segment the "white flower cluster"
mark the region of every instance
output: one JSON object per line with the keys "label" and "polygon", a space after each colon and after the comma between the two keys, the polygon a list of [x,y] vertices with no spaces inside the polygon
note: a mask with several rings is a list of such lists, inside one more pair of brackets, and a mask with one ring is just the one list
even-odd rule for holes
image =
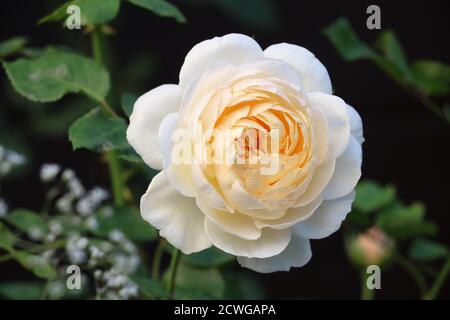
{"label": "white flower cluster", "polygon": [[128,299],[138,296],[138,288],[134,283],[129,280],[129,275],[135,272],[140,262],[136,247],[120,230],[112,230],[109,235],[109,240],[123,251],[113,253],[109,256],[112,267],[106,271],[96,270],[94,274],[98,285],[97,289],[104,298],[109,300]]}
{"label": "white flower cluster", "polygon": [[94,210],[98,207],[100,203],[107,199],[109,196],[108,192],[103,189],[99,187],[95,187],[90,190],[87,194],[78,201],[76,205],[76,210],[83,216],[87,216],[93,213]]}
{"label": "white flower cluster", "polygon": [[88,239],[84,237],[80,237],[77,233],[69,235],[66,244],[66,253],[70,262],[73,264],[82,264],[86,262],[87,256],[86,250],[89,244]]}
{"label": "white flower cluster", "polygon": [[99,298],[115,300],[120,299],[129,299],[138,296],[138,288],[134,283],[129,280],[129,275],[134,273],[137,269],[140,263],[140,259],[135,245],[120,230],[112,230],[108,236],[109,241],[92,242],[76,233],[71,234],[68,238],[65,249],[69,262],[76,265],[84,264],[88,267],[95,270],[94,275],[96,282],[97,297]]}
{"label": "white flower cluster", "polygon": [[4,147],[0,145],[0,177],[4,176],[10,172],[14,167],[22,165],[26,162],[26,158],[22,155],[12,150],[9,150]]}
{"label": "white flower cluster", "polygon": [[[55,180],[59,173],[61,172],[61,181],[67,190],[56,202],[56,208],[63,213],[73,213],[73,208],[75,204],[75,211],[85,217],[90,216],[98,207],[101,203],[109,197],[109,193],[101,187],[94,187],[86,193],[85,188],[72,169],[62,169],[60,165],[52,163],[43,164],[40,170],[40,177],[41,181],[47,183]],[[95,229],[98,225],[97,221],[93,218],[86,221],[88,228]],[[49,195],[53,196],[59,191],[52,189],[49,194]]]}
{"label": "white flower cluster", "polygon": [[61,169],[60,165],[51,163],[47,163],[47,164],[42,165],[40,171],[40,177],[41,181],[45,182],[49,182],[53,180],[54,180],[61,170]]}

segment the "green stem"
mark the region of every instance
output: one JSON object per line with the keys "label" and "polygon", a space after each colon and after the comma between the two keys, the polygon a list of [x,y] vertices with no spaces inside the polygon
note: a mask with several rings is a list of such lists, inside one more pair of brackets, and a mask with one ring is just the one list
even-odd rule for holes
{"label": "green stem", "polygon": [[394,257],[394,260],[414,279],[419,289],[421,295],[423,296],[427,290],[426,280],[420,271],[416,266],[406,259],[397,253]]}
{"label": "green stem", "polygon": [[92,53],[95,61],[100,64],[103,65],[103,57],[102,40],[101,33],[100,29],[96,26],[95,25],[92,32],[91,39]]}
{"label": "green stem", "polygon": [[368,274],[363,270],[361,273],[361,300],[373,300],[374,298],[374,296],[375,290],[371,289],[368,288],[367,284]]}
{"label": "green stem", "polygon": [[152,266],[152,279],[157,280],[159,277],[159,273],[161,260],[163,252],[164,252],[165,242],[164,238],[160,238],[155,252],[153,257]]}
{"label": "green stem", "polygon": [[170,276],[168,284],[168,290],[169,298],[172,299],[174,298],[174,294],[176,282],[176,278],[177,270],[180,258],[180,251],[174,247],[171,260],[169,268],[169,276]]}
{"label": "green stem", "polygon": [[424,299],[429,300],[434,300],[437,296],[445,281],[450,271],[450,255],[441,269],[428,293],[424,296]]}
{"label": "green stem", "polygon": [[[124,204],[123,189],[123,183],[121,177],[121,168],[120,163],[115,152],[113,151],[108,151],[106,155],[109,167],[110,174],[115,206],[118,207],[122,206]],[[103,46],[101,34],[100,29],[96,25],[92,31],[91,41],[93,56],[96,62],[103,65]],[[105,111],[113,116],[117,116],[117,115],[105,99],[100,102],[101,106]]]}
{"label": "green stem", "polygon": [[115,207],[120,207],[124,205],[123,189],[123,185],[121,177],[121,167],[115,151],[111,150],[106,153],[106,155],[108,162],[111,180],[114,200]]}
{"label": "green stem", "polygon": [[413,97],[416,98],[428,109],[443,121],[450,125],[449,120],[439,106],[435,103],[425,94],[419,91],[415,88],[406,83],[397,77],[387,70],[383,63],[381,63],[378,59],[374,58],[372,60],[378,68],[386,74],[390,78],[401,87],[409,94]]}

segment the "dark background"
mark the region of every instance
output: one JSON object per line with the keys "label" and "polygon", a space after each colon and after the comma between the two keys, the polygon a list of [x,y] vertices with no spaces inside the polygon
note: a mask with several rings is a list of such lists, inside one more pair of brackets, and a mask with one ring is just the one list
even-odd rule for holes
{"label": "dark background", "polygon": [[[178,82],[178,73],[187,52],[195,44],[208,38],[233,32],[243,33],[254,37],[263,48],[277,42],[288,42],[304,46],[314,53],[328,69],[336,94],[355,107],[363,118],[365,142],[364,147],[363,178],[374,179],[382,184],[391,183],[397,185],[399,197],[407,204],[420,199],[426,204],[428,218],[438,222],[441,241],[450,245],[449,186],[449,127],[391,81],[369,61],[344,62],[321,30],[340,16],[347,16],[362,40],[372,43],[380,32],[366,29],[366,7],[374,2],[360,1],[274,1],[269,4],[269,18],[253,7],[259,1],[243,0],[238,10],[209,1],[179,1],[171,1],[177,4],[189,21],[185,26],[170,19],[161,18],[123,2],[119,17],[111,24],[117,34],[109,39],[110,70],[115,81],[113,89],[141,94],[160,84]],[[46,136],[33,129],[34,113],[57,112],[70,97],[49,105],[28,104],[12,92],[3,70],[0,74],[0,141],[16,140],[31,149],[28,169],[15,179],[2,181],[0,195],[8,200],[11,207],[17,206],[38,209],[42,203],[44,191],[37,174],[39,166],[46,162],[55,162],[67,167],[73,167],[87,185],[98,184],[108,185],[108,173],[95,154],[84,151],[73,152],[65,134]],[[341,232],[337,233],[328,238],[312,242],[313,258],[307,266],[288,273],[257,275],[266,286],[271,298],[299,297],[318,298],[359,298],[359,276],[345,259]],[[450,44],[449,39],[450,22],[448,1],[375,1],[381,8],[382,30],[394,29],[410,59],[429,58],[449,63]],[[62,44],[90,54],[89,37],[81,31],[64,31],[58,24],[36,25],[37,20],[57,5],[58,1],[15,0],[1,2],[0,26],[0,40],[16,35],[28,36],[31,46],[40,47],[50,44]],[[401,268],[394,267],[382,273],[382,290],[376,293],[378,298],[418,298],[418,293],[414,284]],[[21,271],[1,267],[0,279],[23,278]],[[450,287],[448,283],[441,293],[441,297],[450,297]],[[90,108],[92,103],[82,100]]]}

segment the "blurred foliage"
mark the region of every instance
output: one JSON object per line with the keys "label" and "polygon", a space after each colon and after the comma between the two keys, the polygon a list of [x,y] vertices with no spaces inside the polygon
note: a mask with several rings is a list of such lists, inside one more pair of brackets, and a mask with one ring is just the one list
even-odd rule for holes
{"label": "blurred foliage", "polygon": [[393,264],[397,264],[408,272],[416,282],[423,298],[427,298],[430,290],[427,285],[424,272],[433,266],[429,264],[441,259],[450,259],[449,250],[446,245],[424,237],[435,237],[438,232],[438,226],[433,222],[426,219],[426,210],[423,203],[417,202],[407,205],[403,204],[397,195],[395,187],[391,185],[382,186],[372,180],[362,180],[356,188],[356,196],[352,210],[345,222],[345,245],[347,254],[351,262],[359,269],[375,264],[389,267]]}
{"label": "blurred foliage", "polygon": [[15,37],[10,39],[9,39],[0,43],[0,59],[2,59],[19,51],[25,47],[27,41],[26,38],[22,37]]}
{"label": "blurred foliage", "polygon": [[421,101],[422,104],[447,123],[450,123],[449,110],[448,103],[440,107],[432,98],[436,96],[442,96],[450,94],[450,67],[442,62],[431,60],[417,60],[410,63],[395,33],[391,30],[383,31],[373,46],[369,46],[360,39],[346,18],[341,17],[327,27],[324,31],[324,33],[335,47],[344,60],[351,62],[363,59],[368,59],[412,95]]}

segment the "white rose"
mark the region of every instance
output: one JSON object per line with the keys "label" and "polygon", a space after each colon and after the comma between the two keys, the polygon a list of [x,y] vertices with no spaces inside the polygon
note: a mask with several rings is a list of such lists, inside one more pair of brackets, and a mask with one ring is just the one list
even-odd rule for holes
{"label": "white rose", "polygon": [[[311,52],[299,46],[284,43],[273,45],[264,50],[251,38],[240,34],[230,34],[199,43],[189,52],[181,69],[179,84],[162,85],[141,96],[135,104],[127,134],[128,141],[150,167],[162,171],[154,177],[141,200],[141,213],[143,218],[160,231],[162,237],[186,254],[197,252],[213,246],[236,256],[241,265],[259,272],[287,271],[291,268],[304,266],[311,258],[310,239],[324,238],[337,231],[351,208],[355,193],[354,189],[361,174],[362,148],[362,122],[357,112],[340,98],[332,94],[331,82],[325,67]],[[232,135],[225,139],[225,147],[230,147],[232,159],[236,161],[242,148],[255,149],[258,156],[278,157],[278,168],[270,174],[262,174],[262,164],[219,163],[203,162],[193,151],[189,161],[179,162],[174,159],[176,144],[172,135],[181,129],[185,132],[194,132],[200,126],[204,133],[213,128],[218,132],[234,130]],[[259,144],[248,146],[243,138],[251,129],[259,134],[279,133],[278,152],[270,151]],[[194,138],[190,144],[195,147],[202,143],[208,152],[220,152],[215,139],[205,140]]]}

